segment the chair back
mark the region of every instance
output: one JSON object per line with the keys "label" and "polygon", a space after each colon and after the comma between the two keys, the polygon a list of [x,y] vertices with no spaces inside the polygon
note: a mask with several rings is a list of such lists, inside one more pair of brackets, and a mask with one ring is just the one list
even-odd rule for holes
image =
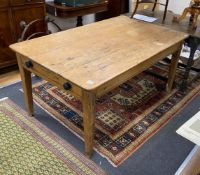
{"label": "chair back", "polygon": [[[49,18],[50,17],[45,17],[45,19],[40,19],[34,20],[27,24],[25,21],[21,21],[20,24],[20,25],[23,30],[23,31],[20,38],[19,37],[18,42],[22,42],[23,41],[28,40],[39,37],[47,35],[53,33],[49,30],[48,29],[48,24],[50,23],[55,26],[58,30],[58,31],[62,31],[62,30],[59,25],[58,25],[54,22],[55,21]],[[42,31],[41,29],[42,27]]]}

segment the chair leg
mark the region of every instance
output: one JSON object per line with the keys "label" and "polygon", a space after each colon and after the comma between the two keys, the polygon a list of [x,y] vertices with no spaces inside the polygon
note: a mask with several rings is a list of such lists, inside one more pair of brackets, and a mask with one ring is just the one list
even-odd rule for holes
{"label": "chair leg", "polygon": [[155,10],[157,4],[157,0],[155,0],[154,5],[152,11],[156,11]]}
{"label": "chair leg", "polygon": [[136,5],[134,10],[131,16],[132,19],[135,14],[137,10],[139,4],[139,0],[136,0]]}
{"label": "chair leg", "polygon": [[193,29],[196,29],[197,25],[197,20],[199,15],[199,11],[197,10],[194,15],[193,21],[192,25]]}
{"label": "chair leg", "polygon": [[185,8],[181,16],[177,17],[174,17],[173,21],[179,22],[184,19],[187,15],[187,14],[192,12],[191,8],[189,7],[187,8]]}
{"label": "chair leg", "polygon": [[170,0],[166,0],[165,8],[163,17],[163,21],[161,22],[164,22],[166,18],[168,5],[169,1]]}

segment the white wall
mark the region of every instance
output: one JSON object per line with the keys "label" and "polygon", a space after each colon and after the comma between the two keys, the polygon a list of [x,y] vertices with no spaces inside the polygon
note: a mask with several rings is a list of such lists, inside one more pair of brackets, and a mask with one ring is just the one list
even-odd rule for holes
{"label": "white wall", "polygon": [[[190,1],[191,0],[169,0],[168,10],[170,10],[174,13],[177,14],[181,14],[183,12],[184,8],[185,8],[189,5]],[[160,0],[160,2],[164,3],[167,1],[165,0]],[[163,6],[160,6],[160,10],[163,10],[164,9]],[[136,0],[129,0],[130,2],[130,4]],[[130,9],[132,11],[131,5],[132,6],[131,4]]]}
{"label": "white wall", "polygon": [[[170,10],[176,14],[181,14],[183,12],[184,8],[188,7],[190,2],[190,0],[169,0],[168,10]],[[160,2],[164,2],[164,4],[166,0],[160,0]]]}

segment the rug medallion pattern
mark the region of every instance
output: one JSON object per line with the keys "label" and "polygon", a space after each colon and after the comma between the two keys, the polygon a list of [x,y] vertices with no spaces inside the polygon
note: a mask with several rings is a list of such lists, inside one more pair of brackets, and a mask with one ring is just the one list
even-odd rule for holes
{"label": "rug medallion pattern", "polygon": [[[145,72],[143,72],[130,80],[101,97],[97,99],[96,103],[95,140],[95,148],[100,154],[108,159],[114,166],[118,166],[120,164],[142,145],[146,140],[156,132],[165,124],[194,96],[199,92],[199,79],[194,75],[190,77],[190,85],[187,91],[183,93],[177,88],[181,81],[182,74],[180,70],[176,78],[176,86],[170,94],[165,91],[166,81],[160,79]],[[75,133],[82,137],[83,137],[83,129],[82,106],[81,102],[73,96],[61,90],[45,81],[42,81],[34,85],[33,92],[35,102],[38,104]],[[166,66],[157,65],[150,68],[151,71],[159,73],[160,75],[167,76],[168,70]]]}

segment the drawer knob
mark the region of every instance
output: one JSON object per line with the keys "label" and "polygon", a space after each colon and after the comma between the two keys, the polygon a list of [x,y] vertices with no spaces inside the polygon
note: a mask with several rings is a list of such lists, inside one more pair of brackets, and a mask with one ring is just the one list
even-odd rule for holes
{"label": "drawer knob", "polygon": [[72,88],[71,84],[67,82],[66,84],[65,82],[63,86],[65,90],[70,90]]}
{"label": "drawer knob", "polygon": [[32,61],[28,60],[30,61],[25,62],[26,67],[29,68],[33,67],[33,65]]}

